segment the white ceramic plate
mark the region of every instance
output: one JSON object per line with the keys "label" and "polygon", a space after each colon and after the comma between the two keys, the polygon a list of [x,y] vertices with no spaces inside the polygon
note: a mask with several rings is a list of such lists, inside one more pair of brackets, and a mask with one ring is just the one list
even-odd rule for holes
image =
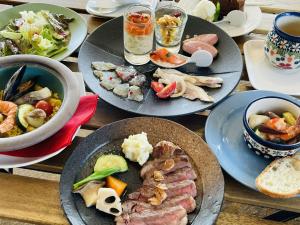
{"label": "white ceramic plate", "polygon": [[252,40],[244,43],[244,51],[246,66],[248,72],[248,76],[251,83],[254,88],[260,90],[266,90],[279,92],[290,95],[296,96],[300,96],[300,70],[292,71],[287,71],[273,67],[270,63],[264,53],[264,40]]}
{"label": "white ceramic plate", "polygon": [[[123,15],[125,11],[128,7],[123,7],[116,11],[109,13],[104,13],[100,11],[94,10],[96,9],[92,6],[98,5],[96,6],[101,6],[101,0],[89,0],[86,5],[86,11],[91,14],[97,16],[102,17],[113,18],[121,16],[123,16]],[[153,6],[151,7],[155,8],[159,0],[145,0],[141,1],[146,3],[148,2]]]}
{"label": "white ceramic plate", "polygon": [[[262,16],[262,12],[258,6],[251,6],[245,5],[244,10],[246,14],[247,19],[245,24],[239,27],[232,26],[228,23],[224,23],[216,24],[218,26],[226,32],[227,32],[229,36],[234,37],[244,35],[249,33],[258,27],[261,21]],[[191,15],[193,10],[200,0],[181,0],[178,4],[178,6],[185,10],[187,13]]]}
{"label": "white ceramic plate", "polygon": [[[57,150],[57,151],[50,154],[38,157],[19,157],[3,155],[0,154],[0,168],[6,169],[10,168],[14,168],[28,166],[48,159],[55,156],[56,155],[63,151],[66,148],[64,148]],[[82,75],[79,73],[77,73],[73,76],[76,76],[77,81],[78,79],[80,90],[81,96],[85,95],[85,87]],[[75,133],[73,137],[73,139],[74,139],[80,128],[80,126]]]}

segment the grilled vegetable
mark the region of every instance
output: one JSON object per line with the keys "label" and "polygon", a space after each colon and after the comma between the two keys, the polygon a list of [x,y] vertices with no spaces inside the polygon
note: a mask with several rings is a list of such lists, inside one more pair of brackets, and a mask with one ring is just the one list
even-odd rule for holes
{"label": "grilled vegetable", "polygon": [[114,216],[118,216],[122,214],[122,210],[121,201],[114,189],[108,188],[100,188],[98,192],[98,199],[96,203],[96,207],[97,209],[106,213],[114,215]]}
{"label": "grilled vegetable", "polygon": [[111,176],[108,176],[106,180],[107,187],[110,188],[114,189],[118,195],[119,196],[121,196],[124,192],[127,186],[127,183],[124,182],[118,179]]}
{"label": "grilled vegetable", "polygon": [[99,157],[94,167],[94,171],[96,172],[98,171],[102,171],[107,169],[116,168],[120,171],[118,172],[124,172],[128,170],[128,166],[126,161],[122,156],[110,154],[108,155],[103,155]]}
{"label": "grilled vegetable", "polygon": [[81,180],[74,184],[73,185],[73,190],[77,190],[80,187],[90,181],[96,180],[100,180],[106,178],[106,177],[118,172],[120,172],[119,168],[109,168],[101,171],[95,172],[89,176]]}

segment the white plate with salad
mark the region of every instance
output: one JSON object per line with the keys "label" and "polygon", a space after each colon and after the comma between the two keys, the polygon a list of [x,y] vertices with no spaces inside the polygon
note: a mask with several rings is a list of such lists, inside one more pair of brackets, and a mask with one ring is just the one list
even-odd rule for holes
{"label": "white plate with salad", "polygon": [[72,54],[81,44],[85,39],[87,32],[87,27],[86,23],[82,17],[74,11],[67,8],[49,4],[39,3],[29,3],[8,9],[1,12],[0,17],[0,56],[5,56],[17,54],[34,54],[49,57],[60,61]]}

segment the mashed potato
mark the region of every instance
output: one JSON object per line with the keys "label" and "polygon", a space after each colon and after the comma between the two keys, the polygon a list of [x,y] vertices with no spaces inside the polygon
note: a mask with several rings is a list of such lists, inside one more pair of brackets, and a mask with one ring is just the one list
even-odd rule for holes
{"label": "mashed potato", "polygon": [[146,133],[142,132],[141,134],[131,135],[128,138],[124,139],[122,146],[123,153],[125,154],[125,157],[132,161],[137,162],[142,166],[148,159],[150,154],[151,154],[153,149],[152,145],[148,142],[147,135]]}

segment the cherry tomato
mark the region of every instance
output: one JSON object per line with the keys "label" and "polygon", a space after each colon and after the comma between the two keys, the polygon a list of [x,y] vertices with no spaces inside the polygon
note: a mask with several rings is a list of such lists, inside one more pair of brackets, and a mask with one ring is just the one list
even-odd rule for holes
{"label": "cherry tomato", "polygon": [[35,106],[36,108],[41,109],[46,112],[47,116],[51,115],[53,111],[53,107],[47,102],[43,100],[40,100]]}
{"label": "cherry tomato", "polygon": [[157,93],[161,91],[164,87],[165,86],[161,83],[154,81],[152,81],[151,84],[151,88]]}
{"label": "cherry tomato", "polygon": [[173,82],[169,84],[165,87],[159,92],[156,94],[158,97],[163,99],[168,98],[175,92],[176,86],[176,82]]}

